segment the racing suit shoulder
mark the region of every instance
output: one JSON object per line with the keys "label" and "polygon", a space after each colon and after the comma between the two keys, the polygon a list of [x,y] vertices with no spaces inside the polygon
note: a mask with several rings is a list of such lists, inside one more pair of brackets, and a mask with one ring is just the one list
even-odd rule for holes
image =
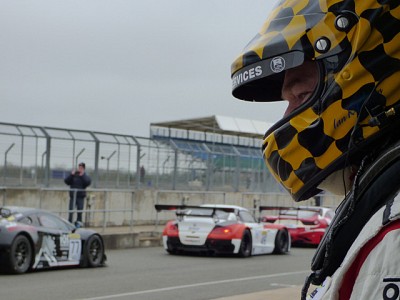
{"label": "racing suit shoulder", "polygon": [[399,294],[400,275],[397,275],[399,267],[398,252],[400,245],[400,219],[385,225],[379,232],[361,248],[356,258],[350,266],[344,277],[339,291],[340,299],[392,299],[393,294]]}
{"label": "racing suit shoulder", "polygon": [[[400,246],[400,196],[396,196],[390,206],[388,215],[388,206],[382,208],[372,216],[350,248],[344,260],[341,265],[332,276],[327,278],[322,286],[316,289],[308,298],[314,300],[346,300],[371,299],[375,300],[384,299],[390,299],[395,294],[400,293],[400,275],[396,275],[400,267],[400,259],[397,259]],[[388,221],[382,222],[386,217]]]}

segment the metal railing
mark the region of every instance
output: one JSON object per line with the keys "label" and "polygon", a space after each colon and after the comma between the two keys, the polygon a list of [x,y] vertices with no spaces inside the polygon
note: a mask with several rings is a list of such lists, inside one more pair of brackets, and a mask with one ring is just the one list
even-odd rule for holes
{"label": "metal railing", "polygon": [[26,125],[0,122],[0,155],[3,155],[3,164],[0,164],[1,180],[3,186],[47,187],[64,187],[63,180],[80,161],[85,161],[87,173],[92,177],[92,188],[193,190],[204,191],[269,192],[279,192],[279,188],[264,164],[260,149],[254,145],[246,147],[236,145],[209,143],[197,141],[158,140],[130,135]]}

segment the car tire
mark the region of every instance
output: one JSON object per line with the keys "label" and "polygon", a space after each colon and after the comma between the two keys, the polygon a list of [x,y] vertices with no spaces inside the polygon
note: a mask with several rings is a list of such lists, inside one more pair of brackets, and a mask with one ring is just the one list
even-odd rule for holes
{"label": "car tire", "polygon": [[6,269],[7,273],[20,274],[27,272],[31,268],[32,262],[32,248],[31,244],[29,240],[26,236],[22,235],[18,235],[13,241],[10,248],[9,259]]}
{"label": "car tire", "polygon": [[81,265],[83,267],[98,267],[102,265],[104,261],[104,245],[102,239],[97,235],[91,235],[87,240],[84,247],[83,252],[83,261]]}
{"label": "car tire", "polygon": [[172,255],[176,255],[178,251],[177,250],[177,249],[173,247],[171,243],[168,240],[167,242],[167,247],[166,251],[170,254]]}
{"label": "car tire", "polygon": [[288,252],[289,246],[289,239],[288,232],[285,230],[279,230],[275,238],[275,245],[274,252],[272,253],[278,254],[282,254]]}
{"label": "car tire", "polygon": [[239,251],[239,256],[242,257],[247,257],[251,256],[252,248],[252,239],[251,234],[249,230],[245,230],[243,234],[241,243]]}

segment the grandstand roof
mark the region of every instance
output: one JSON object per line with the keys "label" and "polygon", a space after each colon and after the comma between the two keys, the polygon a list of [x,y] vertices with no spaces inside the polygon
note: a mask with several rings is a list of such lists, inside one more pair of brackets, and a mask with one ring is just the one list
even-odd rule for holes
{"label": "grandstand roof", "polygon": [[223,116],[216,115],[207,117],[191,119],[180,120],[165,122],[151,123],[150,126],[187,130],[192,131],[209,132],[227,135],[233,135],[254,138],[262,138],[267,130],[272,126],[272,123],[263,122],[263,121],[250,120]]}

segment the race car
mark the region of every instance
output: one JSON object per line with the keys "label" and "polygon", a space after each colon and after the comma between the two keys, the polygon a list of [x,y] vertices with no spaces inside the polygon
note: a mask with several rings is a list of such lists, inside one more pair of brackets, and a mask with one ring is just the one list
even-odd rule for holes
{"label": "race car", "polygon": [[173,205],[155,205],[155,209],[159,212],[164,210],[175,211],[176,216],[176,220],[168,221],[162,233],[163,245],[166,251],[171,254],[175,254],[183,252],[202,252],[208,254],[229,254],[244,257],[255,255],[274,253],[280,254],[290,252],[291,244],[290,236],[286,227],[278,224],[258,223],[246,208],[232,205],[204,205],[199,206]]}
{"label": "race car", "polygon": [[334,210],[326,207],[305,207],[307,206],[291,207],[265,206],[259,206],[260,214],[264,211],[275,211],[275,214],[268,215],[261,218],[261,222],[267,222],[273,224],[280,224],[285,226],[288,228],[292,241],[293,246],[309,245],[310,246],[317,246],[321,240],[334,215]]}
{"label": "race car", "polygon": [[9,273],[20,274],[32,270],[48,268],[71,266],[96,267],[104,265],[106,258],[103,239],[100,234],[92,230],[80,228],[76,228],[74,225],[54,214],[44,210],[33,208],[10,206],[0,207],[0,262],[1,270]]}

